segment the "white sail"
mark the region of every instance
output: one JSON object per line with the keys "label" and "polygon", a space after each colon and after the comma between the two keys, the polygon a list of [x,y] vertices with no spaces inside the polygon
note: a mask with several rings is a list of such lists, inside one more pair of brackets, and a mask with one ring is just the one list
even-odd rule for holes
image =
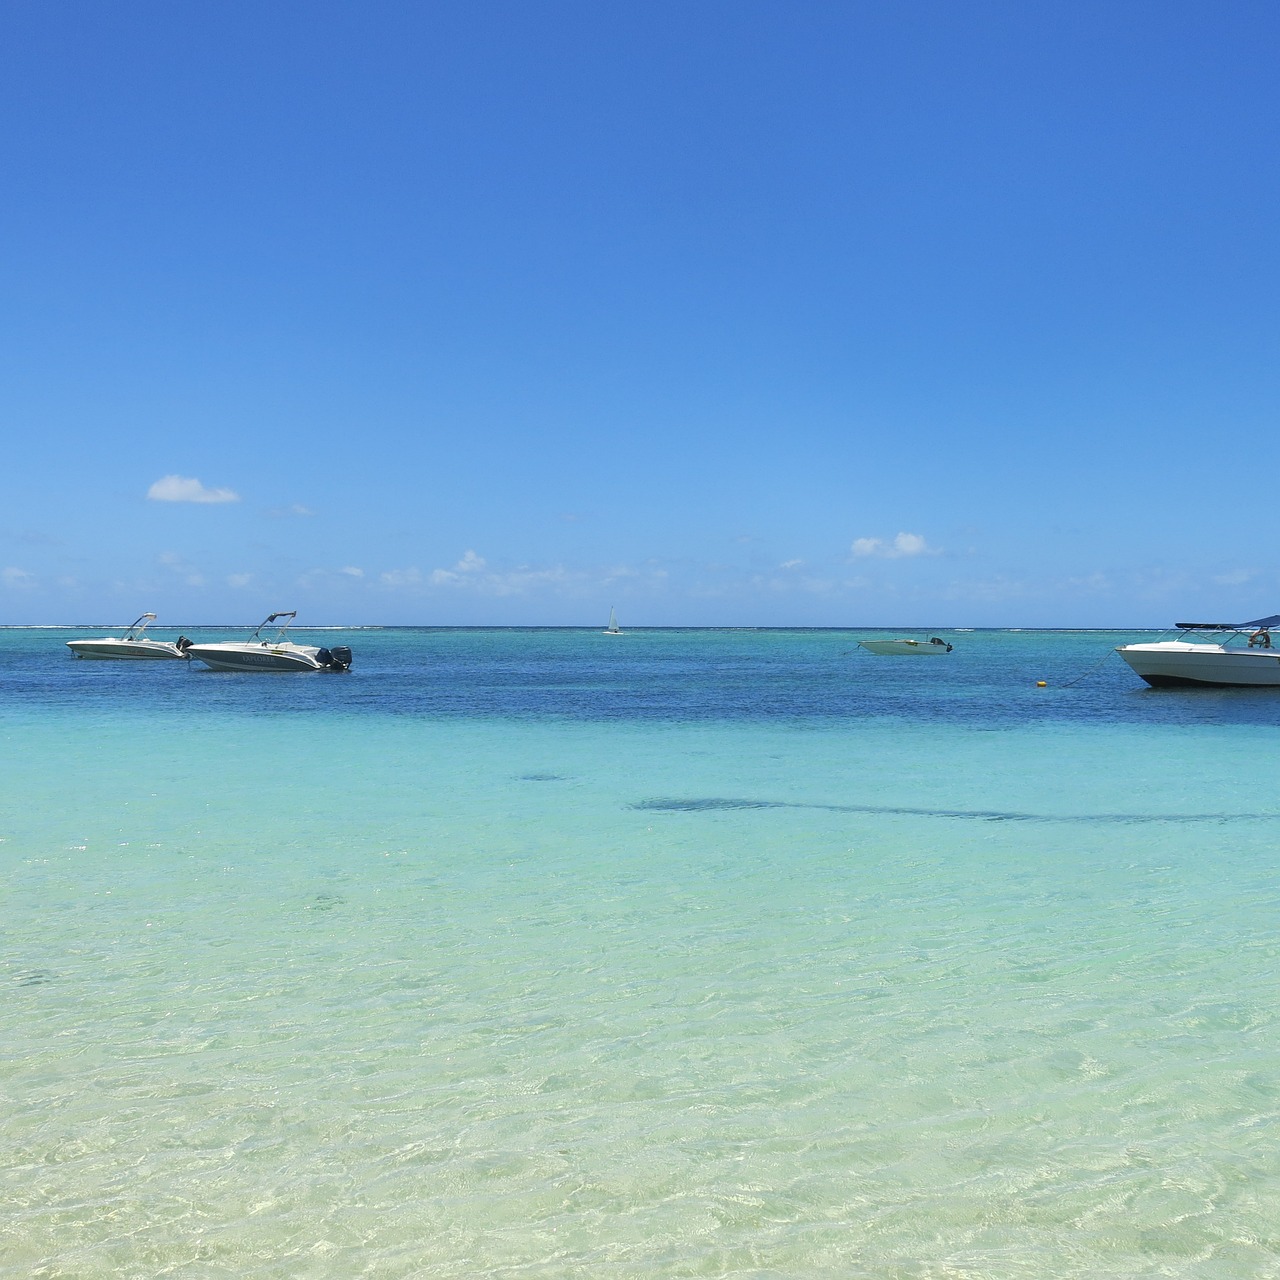
{"label": "white sail", "polygon": [[616,617],[616,609],[611,607],[609,622],[604,634],[621,634]]}

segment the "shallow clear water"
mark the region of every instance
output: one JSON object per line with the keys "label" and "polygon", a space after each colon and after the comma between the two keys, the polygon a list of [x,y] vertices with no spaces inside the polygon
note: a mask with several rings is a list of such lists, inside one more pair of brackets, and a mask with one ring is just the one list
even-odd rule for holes
{"label": "shallow clear water", "polygon": [[1280,1274],[1279,805],[1273,776],[1280,693],[1147,690],[1108,650],[1129,634],[955,633],[946,658],[873,658],[846,632],[363,631],[314,637],[354,648],[349,675],[225,675],[182,664],[77,663],[64,648],[67,631],[1,630],[0,1017],[6,1229],[0,1274],[20,1276],[1263,1276]]}

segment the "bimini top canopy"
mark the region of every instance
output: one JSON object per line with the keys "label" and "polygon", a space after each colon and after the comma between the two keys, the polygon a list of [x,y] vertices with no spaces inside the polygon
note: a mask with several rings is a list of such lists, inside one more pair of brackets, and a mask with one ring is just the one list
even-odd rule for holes
{"label": "bimini top canopy", "polygon": [[1176,629],[1193,630],[1208,631],[1212,630],[1237,632],[1265,630],[1280,626],[1280,614],[1250,621],[1238,623],[1204,622],[1175,622]]}

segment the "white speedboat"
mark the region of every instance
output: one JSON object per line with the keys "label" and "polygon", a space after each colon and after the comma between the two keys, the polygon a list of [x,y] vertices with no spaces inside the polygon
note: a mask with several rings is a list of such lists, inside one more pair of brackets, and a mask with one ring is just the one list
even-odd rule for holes
{"label": "white speedboat", "polygon": [[931,637],[926,640],[903,638],[859,641],[860,646],[870,652],[881,655],[937,655],[951,653],[953,646],[939,637]]}
{"label": "white speedboat", "polygon": [[1154,687],[1203,685],[1224,686],[1280,687],[1280,642],[1273,642],[1271,630],[1280,626],[1280,614],[1243,623],[1176,623],[1175,628],[1190,638],[1118,646],[1116,652],[1141,678]]}
{"label": "white speedboat", "polygon": [[[336,646],[332,649],[296,644],[286,638],[287,627],[296,616],[296,611],[272,613],[244,642],[220,642],[190,645],[188,655],[215,670],[226,671],[284,672],[289,671],[348,671],[351,665],[351,650],[344,646]],[[276,623],[280,624],[273,636],[263,639],[262,630]]]}
{"label": "white speedboat", "polygon": [[186,658],[191,642],[181,635],[176,642],[161,641],[142,635],[157,615],[149,612],[142,615],[119,637],[107,637],[66,641],[66,645],[77,658],[92,659],[160,660]]}

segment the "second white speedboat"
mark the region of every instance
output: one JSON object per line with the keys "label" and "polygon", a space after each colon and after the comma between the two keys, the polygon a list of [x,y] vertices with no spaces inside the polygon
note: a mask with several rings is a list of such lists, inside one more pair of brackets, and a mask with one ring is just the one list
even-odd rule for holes
{"label": "second white speedboat", "polygon": [[[221,642],[193,645],[188,650],[189,656],[218,671],[291,672],[320,670],[342,672],[350,669],[352,658],[351,650],[344,646],[336,646],[332,649],[296,644],[286,638],[287,627],[296,616],[296,611],[272,613],[244,642]],[[262,638],[262,630],[278,622],[280,626],[273,637]]]}
{"label": "second white speedboat", "polygon": [[[1280,687],[1280,648],[1273,647],[1272,629],[1280,626],[1280,614],[1237,624],[1184,622],[1174,624],[1177,630],[1200,638],[1167,640],[1118,646],[1116,652],[1145,682],[1154,687],[1201,686]],[[1215,635],[1225,636],[1217,642],[1209,637]]]}
{"label": "second white speedboat", "polygon": [[881,655],[938,655],[952,652],[953,645],[938,637],[931,637],[927,640],[919,640],[911,638],[903,638],[859,641],[860,646],[870,652]]}
{"label": "second white speedboat", "polygon": [[122,636],[75,640],[64,642],[77,658],[104,660],[158,660],[186,658],[191,642],[182,636],[175,642],[160,641],[143,635],[150,622],[155,620],[157,614],[149,612],[138,617]]}

